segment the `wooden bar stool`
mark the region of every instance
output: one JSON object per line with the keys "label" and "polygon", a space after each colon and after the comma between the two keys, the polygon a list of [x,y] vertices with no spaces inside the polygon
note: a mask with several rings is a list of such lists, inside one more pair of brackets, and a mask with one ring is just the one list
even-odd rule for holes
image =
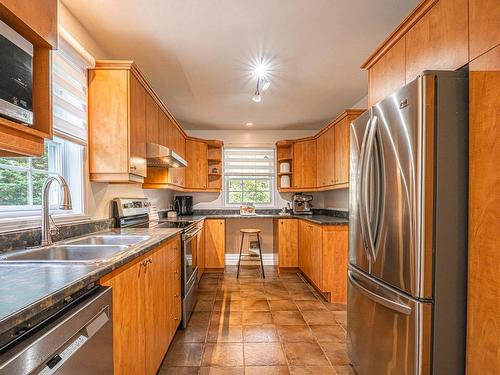
{"label": "wooden bar stool", "polygon": [[259,229],[240,229],[241,235],[241,241],[239,255],[237,274],[237,278],[239,278],[241,259],[242,261],[242,253],[243,245],[245,234],[251,235],[255,235],[257,236],[258,248],[259,253],[258,257],[260,261],[261,270],[262,274],[262,277],[265,278],[265,276],[263,264],[262,251],[261,247],[260,234],[261,230]]}

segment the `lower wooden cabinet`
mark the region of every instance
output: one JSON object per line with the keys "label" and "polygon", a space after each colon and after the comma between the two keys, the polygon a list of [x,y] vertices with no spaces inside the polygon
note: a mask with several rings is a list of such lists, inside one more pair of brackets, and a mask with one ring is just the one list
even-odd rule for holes
{"label": "lower wooden cabinet", "polygon": [[341,303],[346,303],[347,299],[347,285],[348,229],[347,225],[333,226],[322,226],[310,223],[303,220],[299,220],[298,227],[299,247],[298,251],[299,267],[301,271],[318,290],[325,294],[330,302]]}
{"label": "lower wooden cabinet", "polygon": [[204,226],[205,230],[205,268],[224,268],[225,264],[225,219],[207,219]]}
{"label": "lower wooden cabinet", "polygon": [[113,287],[113,319],[114,331],[113,346],[115,374],[155,374],[160,366],[164,356],[179,324],[181,315],[180,278],[180,236],[173,239],[144,255],[105,276],[100,280],[100,284]]}
{"label": "lower wooden cabinet", "polygon": [[296,268],[299,266],[298,251],[299,246],[298,243],[298,219],[276,219],[274,222],[274,239],[275,253],[278,253],[278,264],[280,269],[285,268]]}

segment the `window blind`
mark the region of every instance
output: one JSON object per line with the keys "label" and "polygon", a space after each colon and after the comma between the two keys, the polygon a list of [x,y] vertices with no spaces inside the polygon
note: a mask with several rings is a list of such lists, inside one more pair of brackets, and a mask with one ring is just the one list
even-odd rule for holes
{"label": "window blind", "polygon": [[274,149],[268,148],[224,148],[224,173],[226,176],[235,175],[269,176],[273,176],[275,171],[275,154]]}
{"label": "window blind", "polygon": [[59,27],[59,36],[58,50],[53,53],[53,113],[54,129],[56,134],[75,139],[83,143],[87,143],[88,119],[88,100],[87,69],[93,66],[93,59],[63,28]]}

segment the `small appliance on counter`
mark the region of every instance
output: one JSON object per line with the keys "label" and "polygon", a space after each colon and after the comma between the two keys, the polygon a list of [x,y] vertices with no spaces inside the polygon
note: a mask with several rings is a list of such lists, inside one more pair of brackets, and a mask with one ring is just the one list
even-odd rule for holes
{"label": "small appliance on counter", "polygon": [[182,216],[193,215],[193,197],[191,196],[175,196],[174,201],[174,209],[177,213],[178,216]]}
{"label": "small appliance on counter", "polygon": [[312,214],[312,206],[311,201],[313,200],[313,196],[305,194],[299,193],[293,195],[293,214]]}

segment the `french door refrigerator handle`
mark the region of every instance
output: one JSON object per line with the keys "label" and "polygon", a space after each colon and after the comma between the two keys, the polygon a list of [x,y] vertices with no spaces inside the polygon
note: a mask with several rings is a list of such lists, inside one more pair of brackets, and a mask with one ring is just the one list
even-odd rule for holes
{"label": "french door refrigerator handle", "polygon": [[370,226],[370,215],[368,205],[368,197],[369,159],[371,155],[377,127],[377,117],[375,116],[371,119],[368,136],[366,140],[366,146],[363,165],[362,167],[361,186],[361,198],[362,206],[360,215],[365,217],[361,219],[362,229],[365,224],[365,229],[369,253],[370,253],[372,261],[375,261],[376,257],[373,237]]}
{"label": "french door refrigerator handle", "polygon": [[371,122],[371,116],[367,122],[366,128],[367,129],[364,135],[361,148],[358,169],[358,176],[360,176],[359,185],[359,195],[357,196],[358,200],[359,216],[361,231],[362,238],[365,250],[366,255],[368,260],[371,260],[371,254],[369,250],[369,245],[367,241],[366,229],[364,220],[363,211],[364,213],[363,204],[363,198],[364,182],[362,177],[364,168],[366,149],[367,141],[369,134]]}
{"label": "french door refrigerator handle", "polygon": [[373,292],[360,284],[354,277],[351,271],[348,271],[348,277],[351,283],[356,287],[364,294],[369,298],[375,302],[388,308],[406,315],[410,315],[412,311],[410,307],[404,304],[400,303],[379,295]]}

